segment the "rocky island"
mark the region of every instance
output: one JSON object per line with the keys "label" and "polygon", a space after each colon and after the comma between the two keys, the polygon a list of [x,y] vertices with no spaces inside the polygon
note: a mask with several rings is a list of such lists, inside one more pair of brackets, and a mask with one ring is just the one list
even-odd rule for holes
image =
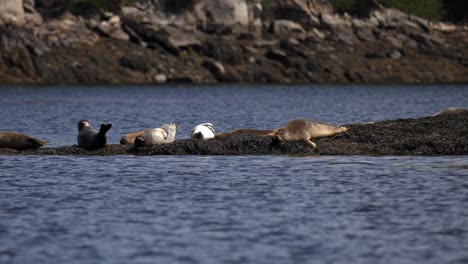
{"label": "rocky island", "polygon": [[432,156],[455,155],[468,155],[468,117],[466,113],[460,114],[454,114],[426,117],[415,119],[401,119],[359,124],[345,125],[350,129],[345,133],[336,135],[331,137],[314,140],[317,145],[317,149],[312,148],[304,142],[282,142],[274,138],[245,133],[233,135],[219,139],[207,140],[182,139],[176,140],[172,143],[138,148],[128,145],[111,144],[101,149],[93,151],[88,151],[75,145],[56,148],[43,148],[22,151],[4,148],[0,148],[0,155],[115,155],[137,155],[141,156],[162,155],[297,155],[301,156],[316,155],[335,155],[402,156]]}
{"label": "rocky island", "polygon": [[[468,44],[468,31],[466,26],[442,22],[434,22],[376,3],[365,16],[353,16],[346,13],[338,13],[328,0],[279,0],[275,1],[223,0],[164,1],[160,0],[104,1],[115,4],[97,8],[93,1],[21,0],[3,0],[0,5],[0,84],[131,84],[195,83],[200,84],[231,83],[281,83],[290,84],[313,83],[365,84],[396,83],[412,84],[427,83],[466,83],[468,79],[468,54],[465,50]],[[183,2],[182,8],[174,4]],[[274,2],[269,7],[266,2]]]}

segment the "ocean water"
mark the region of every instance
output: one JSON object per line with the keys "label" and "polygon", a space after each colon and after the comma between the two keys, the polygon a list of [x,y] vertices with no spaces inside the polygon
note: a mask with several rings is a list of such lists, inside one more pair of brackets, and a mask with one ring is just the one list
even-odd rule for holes
{"label": "ocean water", "polygon": [[[157,156],[151,157],[119,156],[0,156],[0,263],[435,263],[468,263],[468,157],[339,157],[237,156],[218,157],[208,156]],[[159,126],[166,122],[177,122],[182,126],[176,138],[188,138],[191,128],[199,123],[212,122],[218,132],[241,128],[276,128],[295,118],[307,118],[338,124],[345,124],[399,118],[427,116],[450,106],[468,107],[468,89],[460,86],[391,86],[233,87],[6,87],[0,88],[0,130],[14,130],[50,141],[52,147],[76,144],[77,122],[85,117],[97,126],[102,122],[111,122],[113,126],[108,135],[109,143],[117,143],[122,133]]]}

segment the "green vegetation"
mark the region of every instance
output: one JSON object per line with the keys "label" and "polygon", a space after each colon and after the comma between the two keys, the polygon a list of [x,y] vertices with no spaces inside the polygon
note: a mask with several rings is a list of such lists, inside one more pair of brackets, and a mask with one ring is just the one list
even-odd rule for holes
{"label": "green vegetation", "polygon": [[195,4],[195,0],[164,0],[166,1],[162,1],[162,3],[164,10],[165,10],[172,13],[177,13],[193,9],[193,8]]}
{"label": "green vegetation", "polygon": [[445,13],[444,18],[446,20],[447,20],[455,22],[467,22],[468,20],[468,1],[466,0],[443,0]]}
{"label": "green vegetation", "polygon": [[412,1],[404,0],[381,0],[381,3],[385,6],[396,8],[401,10],[407,13],[411,14],[431,20],[437,21],[442,19],[444,15],[444,9],[443,4],[441,0],[410,0]]}
{"label": "green vegetation", "polygon": [[[404,0],[380,0],[379,2],[383,5],[387,7],[397,8],[407,13],[419,16],[427,19],[434,20],[439,20],[443,18],[444,14],[444,8],[442,0],[410,0],[412,1]],[[372,4],[372,0],[331,0],[331,1],[336,11],[342,13],[346,12],[354,15],[363,16],[367,16],[371,8]]]}

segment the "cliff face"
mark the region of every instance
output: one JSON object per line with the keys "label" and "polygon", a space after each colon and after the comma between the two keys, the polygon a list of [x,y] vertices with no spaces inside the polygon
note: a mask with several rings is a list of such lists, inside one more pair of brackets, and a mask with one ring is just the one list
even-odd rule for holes
{"label": "cliff face", "polygon": [[468,82],[468,55],[464,51],[468,41],[467,27],[440,23],[434,23],[391,9],[378,8],[372,11],[368,18],[359,18],[335,14],[329,2],[324,0],[278,0],[275,7],[266,9],[259,3],[241,0],[225,0],[221,1],[199,0],[175,13],[161,12],[165,9],[163,1],[141,1],[129,6],[123,6],[118,13],[105,12],[95,9],[82,15],[67,13],[55,18],[44,19],[35,9],[41,3],[27,1],[23,20],[8,20],[0,28],[0,83],[32,83],[36,84],[55,83],[84,84],[107,83],[159,83],[172,82],[205,83],[231,82],[242,83],[460,83]]}

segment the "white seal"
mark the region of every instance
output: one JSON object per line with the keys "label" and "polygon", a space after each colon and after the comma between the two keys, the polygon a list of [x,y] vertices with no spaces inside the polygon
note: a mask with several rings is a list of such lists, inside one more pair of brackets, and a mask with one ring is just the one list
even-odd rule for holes
{"label": "white seal", "polygon": [[194,139],[201,139],[206,140],[215,138],[215,131],[212,124],[210,123],[204,123],[199,125],[198,125],[192,129],[191,138]]}
{"label": "white seal", "polygon": [[134,145],[137,146],[148,146],[152,145],[172,143],[175,139],[176,134],[177,130],[177,125],[173,123],[165,124],[160,128],[150,129],[146,131],[141,135],[135,138]]}

